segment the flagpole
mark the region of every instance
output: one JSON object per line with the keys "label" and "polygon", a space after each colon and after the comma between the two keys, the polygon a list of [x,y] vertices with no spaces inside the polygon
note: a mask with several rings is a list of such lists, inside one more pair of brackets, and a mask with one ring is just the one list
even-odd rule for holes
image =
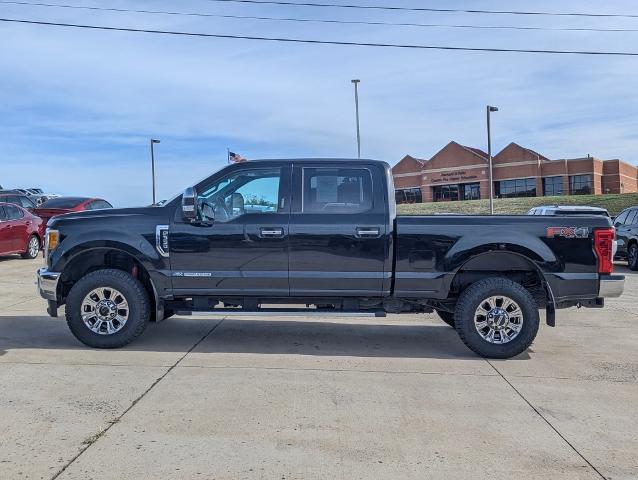
{"label": "flagpole", "polygon": [[230,161],[230,151],[228,147],[227,149],[227,162],[229,165]]}

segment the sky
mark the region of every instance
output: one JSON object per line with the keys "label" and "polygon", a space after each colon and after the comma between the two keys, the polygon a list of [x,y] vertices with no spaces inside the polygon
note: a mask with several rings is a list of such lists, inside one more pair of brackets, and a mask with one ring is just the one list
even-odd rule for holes
{"label": "sky", "polygon": [[[50,193],[103,197],[117,206],[140,205],[151,202],[149,138],[162,140],[155,146],[158,199],[169,198],[225,165],[227,148],[250,159],[305,157],[356,157],[356,132],[352,78],[359,78],[362,156],[396,163],[407,154],[428,159],[451,140],[486,150],[485,107],[488,103],[501,109],[493,117],[493,147],[495,152],[514,141],[554,159],[590,155],[638,163],[638,57],[554,55],[400,49],[282,43],[89,30],[0,22],[0,183],[4,188],[41,187]],[[22,5],[0,2],[0,18],[221,34],[364,42],[502,48],[581,50],[638,52],[638,32],[543,31],[317,23],[103,11]],[[271,5],[209,0],[49,0],[53,4],[229,15],[404,23],[575,28],[638,29],[638,19],[391,11]],[[638,14],[635,1],[411,0],[324,0],[328,3],[444,8]]]}

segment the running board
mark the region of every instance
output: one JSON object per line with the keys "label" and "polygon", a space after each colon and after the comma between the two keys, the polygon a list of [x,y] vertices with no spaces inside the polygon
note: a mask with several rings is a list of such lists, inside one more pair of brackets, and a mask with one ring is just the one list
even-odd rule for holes
{"label": "running board", "polygon": [[230,309],[219,308],[208,311],[184,311],[176,310],[175,315],[185,315],[190,316],[194,315],[201,316],[245,316],[274,317],[278,316],[287,317],[301,316],[324,317],[372,317],[381,318],[386,317],[386,312],[382,311],[343,311],[335,310],[295,309],[261,309],[252,311],[234,308]]}

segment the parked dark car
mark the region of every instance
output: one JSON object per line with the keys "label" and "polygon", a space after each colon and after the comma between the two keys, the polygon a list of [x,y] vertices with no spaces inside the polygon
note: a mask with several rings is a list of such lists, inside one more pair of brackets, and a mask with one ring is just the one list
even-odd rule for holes
{"label": "parked dark car", "polygon": [[556,309],[577,306],[601,308],[605,297],[618,297],[624,289],[624,276],[613,274],[612,254],[614,229],[606,216],[397,216],[390,165],[375,160],[322,159],[252,161],[229,165],[160,206],[71,213],[51,219],[47,228],[48,250],[45,267],[38,271],[39,292],[48,302],[48,314],[55,316],[60,305],[66,305],[66,320],[74,336],[90,347],[120,348],[141,334],[150,318],[159,322],[177,312],[206,312],[225,315],[358,315],[383,316],[387,313],[420,313],[437,311],[472,351],[486,357],[508,358],[523,352],[533,341],[540,325],[539,308],[546,308],[546,322],[553,327]]}
{"label": "parked dark car", "polygon": [[11,192],[7,193],[0,193],[0,202],[6,203],[10,203],[21,207],[33,213],[36,208],[36,204],[27,196],[23,194],[16,192],[14,193]]}
{"label": "parked dark car", "polygon": [[50,218],[54,216],[72,212],[81,212],[79,211],[113,208],[109,202],[99,198],[75,197],[57,197],[46,201],[40,206],[35,209],[35,213],[42,218],[46,223]]}
{"label": "parked dark car", "polygon": [[42,220],[25,209],[11,203],[0,203],[0,254],[4,255],[17,253],[26,259],[31,259],[36,258],[41,248],[42,244],[44,225]]}
{"label": "parked dark car", "polygon": [[631,270],[638,270],[638,205],[624,210],[614,219],[614,226],[616,230],[617,242],[618,247],[616,256],[621,259],[626,259]]}

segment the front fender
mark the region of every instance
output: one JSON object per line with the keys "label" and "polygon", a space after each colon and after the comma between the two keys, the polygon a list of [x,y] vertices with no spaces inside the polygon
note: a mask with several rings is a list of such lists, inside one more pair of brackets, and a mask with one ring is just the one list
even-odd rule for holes
{"label": "front fender", "polygon": [[77,233],[63,240],[59,247],[52,253],[50,265],[53,271],[62,272],[66,266],[78,256],[92,250],[99,249],[112,249],[121,251],[131,255],[148,271],[159,270],[165,268],[164,261],[155,248],[155,239],[153,234],[148,236],[117,230],[90,230],[85,232]]}

